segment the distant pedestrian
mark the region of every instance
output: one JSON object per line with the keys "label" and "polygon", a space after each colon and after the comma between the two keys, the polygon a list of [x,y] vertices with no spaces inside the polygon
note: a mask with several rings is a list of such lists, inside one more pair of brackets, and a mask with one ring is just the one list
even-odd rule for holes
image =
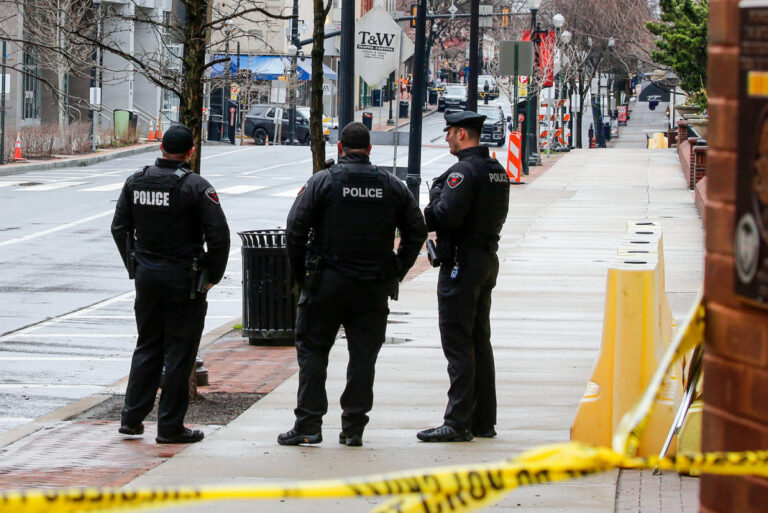
{"label": "distant pedestrian", "polygon": [[[370,163],[370,133],[362,123],[352,122],[342,129],[338,146],[341,156],[339,163],[312,176],[296,198],[287,219],[287,248],[293,274],[301,287],[296,323],[296,347],[299,366],[299,385],[294,428],[277,436],[280,445],[314,444],[322,442],[322,421],[328,407],[325,385],[329,354],[340,326],[344,326],[349,354],[346,388],[341,396],[342,417],[339,443],[349,446],[361,446],[364,429],[369,421],[367,414],[372,409],[375,362],[384,341],[389,308],[387,298],[397,299],[398,285],[413,264],[426,238],[426,227],[417,202],[400,179]],[[397,251],[393,252],[396,229],[401,236]]]}
{"label": "distant pedestrian", "polygon": [[160,146],[162,157],[127,179],[118,199],[111,232],[130,277],[135,279],[136,297],[134,306],[138,331],[138,338],[132,360],[119,433],[140,436],[144,431],[143,419],[152,411],[164,366],[165,377],[158,406],[157,443],[192,443],[204,439],[203,431],[186,429],[183,423],[189,400],[189,381],[196,358],[207,310],[206,292],[223,277],[228,258],[230,243],[229,228],[214,188],[201,176],[190,171],[187,163],[194,150],[192,133],[186,126],[178,125],[167,129]]}
{"label": "distant pedestrian", "polygon": [[492,290],[495,286],[499,268],[497,253],[501,230],[505,222],[509,205],[509,180],[504,169],[495,158],[490,157],[488,148],[480,145],[479,140],[485,116],[469,111],[446,114],[446,138],[452,154],[460,160],[433,182],[425,215],[428,230],[437,233],[437,255],[440,268],[437,286],[439,320],[442,348],[447,360],[450,384],[443,425],[419,432],[416,437],[425,442],[446,442],[469,441],[475,437],[494,437],[497,411],[494,358],[491,342],[490,315]]}
{"label": "distant pedestrian", "polygon": [[593,125],[591,123],[588,130],[588,147],[591,148],[593,147],[594,131]]}

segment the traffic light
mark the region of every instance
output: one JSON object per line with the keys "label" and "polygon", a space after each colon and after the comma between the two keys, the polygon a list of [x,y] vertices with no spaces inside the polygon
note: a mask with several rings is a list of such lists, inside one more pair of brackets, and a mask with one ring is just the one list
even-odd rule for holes
{"label": "traffic light", "polygon": [[502,8],[501,26],[504,27],[508,27],[509,25],[509,12],[510,12],[509,8]]}
{"label": "traffic light", "polygon": [[416,20],[418,9],[418,4],[412,2],[411,7],[411,14],[412,18],[410,21],[410,27],[415,28],[417,25]]}

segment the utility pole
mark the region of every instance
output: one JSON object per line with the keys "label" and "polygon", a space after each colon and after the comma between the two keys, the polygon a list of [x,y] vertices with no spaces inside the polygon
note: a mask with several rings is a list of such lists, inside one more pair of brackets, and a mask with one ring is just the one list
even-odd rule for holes
{"label": "utility pole", "polygon": [[[408,169],[406,184],[413,197],[418,201],[421,181],[421,163],[422,127],[424,96],[426,92],[424,87],[426,70],[424,66],[416,65],[414,71],[411,104],[411,119],[409,144]],[[420,0],[419,2],[416,20],[416,36],[414,58],[414,63],[424,63],[426,54],[426,26],[427,0]]]}
{"label": "utility pole", "polygon": [[289,129],[290,139],[289,144],[294,145],[298,144],[296,137],[296,106],[297,68],[298,50],[300,46],[298,35],[298,13],[299,11],[298,0],[293,0],[291,39],[291,43],[296,48],[296,52],[291,57],[292,61],[291,64],[292,72],[291,81],[289,85],[290,90],[289,105],[290,110],[289,115]]}
{"label": "utility pole", "polygon": [[5,127],[6,95],[6,90],[5,86],[6,82],[6,58],[7,44],[5,39],[3,39],[2,46],[2,82],[0,86],[0,160],[0,164],[5,164]]}
{"label": "utility pole", "polygon": [[478,75],[479,61],[479,0],[471,0],[470,17],[469,74],[467,78],[467,110],[477,112]]}
{"label": "utility pole", "polygon": [[341,38],[339,84],[338,82],[339,94],[339,137],[341,131],[346,125],[354,120],[354,86],[353,82],[354,76],[354,30],[355,2],[347,0],[342,3]]}

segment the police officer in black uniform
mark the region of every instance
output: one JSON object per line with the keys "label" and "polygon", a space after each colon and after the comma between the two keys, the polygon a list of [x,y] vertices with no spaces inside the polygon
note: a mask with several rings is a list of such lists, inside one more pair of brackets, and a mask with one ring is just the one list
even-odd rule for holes
{"label": "police officer in black uniform", "polygon": [[195,361],[207,309],[206,291],[223,277],[228,258],[230,243],[229,229],[215,190],[205,179],[189,170],[187,162],[194,150],[192,133],[186,126],[178,125],[170,128],[162,138],[162,157],[127,179],[118,201],[111,229],[115,241],[131,278],[135,277],[136,299],[134,304],[139,337],[133,356],[119,432],[128,435],[140,435],[144,432],[143,420],[152,409],[164,366],[165,376],[158,408],[157,443],[193,443],[203,439],[203,432],[186,428],[183,423],[189,401],[189,380]]}
{"label": "police officer in black uniform", "polygon": [[[340,163],[312,176],[295,201],[287,219],[287,247],[293,273],[302,286],[296,322],[296,348],[300,368],[296,420],[293,428],[277,437],[281,446],[322,442],[321,425],[328,406],[325,384],[329,352],[341,324],[345,329],[349,354],[346,387],[341,397],[342,425],[339,442],[348,446],[361,446],[363,432],[372,406],[375,362],[384,340],[388,313],[388,296],[397,299],[397,286],[413,264],[426,238],[426,226],[417,202],[398,178],[370,163],[370,134],[363,123],[352,122],[342,130],[339,143]],[[401,237],[397,253],[393,251],[396,228]]]}
{"label": "police officer in black uniform", "polygon": [[425,215],[428,230],[437,233],[437,262],[440,266],[438,288],[439,323],[443,350],[448,362],[450,385],[443,425],[419,432],[417,436],[421,441],[432,442],[470,441],[474,437],[495,437],[496,403],[494,359],[490,339],[490,324],[491,292],[495,285],[499,267],[497,255],[499,236],[507,215],[509,200],[509,182],[506,172],[496,159],[490,157],[488,148],[478,145],[485,116],[469,111],[446,114],[446,140],[459,161],[433,182]]}

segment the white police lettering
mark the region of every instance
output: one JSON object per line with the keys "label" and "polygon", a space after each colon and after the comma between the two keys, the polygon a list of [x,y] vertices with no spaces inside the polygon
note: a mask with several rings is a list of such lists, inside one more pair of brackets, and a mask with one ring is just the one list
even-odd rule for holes
{"label": "white police lettering", "polygon": [[169,206],[169,192],[157,191],[139,191],[135,190],[133,197],[134,204],[145,206]]}
{"label": "white police lettering", "polygon": [[343,197],[361,198],[368,199],[379,199],[383,198],[383,189],[374,187],[343,187]]}
{"label": "white police lettering", "polygon": [[506,174],[507,173],[489,173],[489,179],[491,183],[508,183],[508,178]]}

